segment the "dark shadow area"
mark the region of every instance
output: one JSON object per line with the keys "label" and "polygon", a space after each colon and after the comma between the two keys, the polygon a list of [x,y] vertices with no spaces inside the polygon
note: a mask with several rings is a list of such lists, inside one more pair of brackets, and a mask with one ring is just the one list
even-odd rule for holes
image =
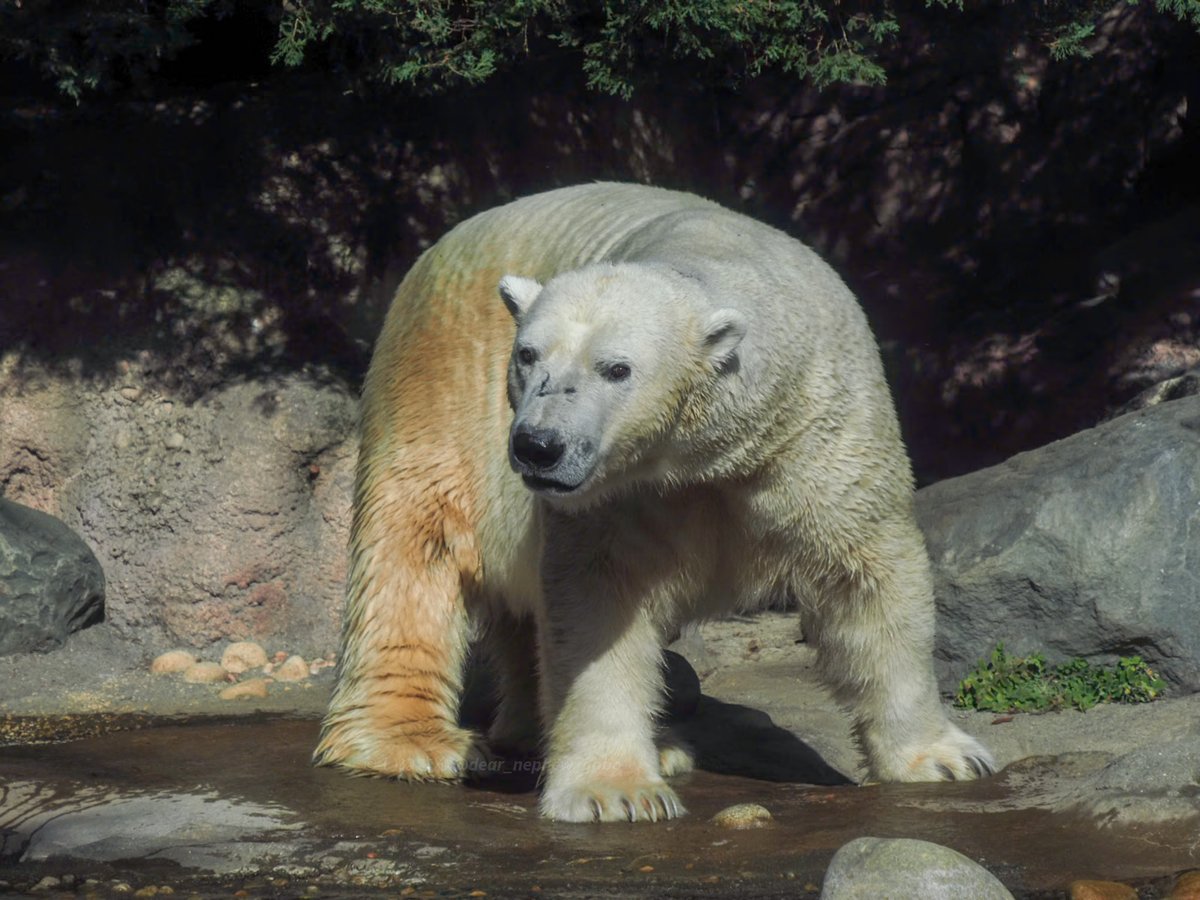
{"label": "dark shadow area", "polygon": [[148,351],[157,381],[186,395],[201,395],[217,380],[316,366],[357,382],[392,291],[412,261],[455,223],[476,212],[525,193],[588,180],[633,178],[629,156],[650,155],[655,136],[638,133],[642,115],[613,100],[585,96],[580,83],[544,73],[520,83],[483,87],[458,100],[342,95],[306,81],[282,76],[263,87],[232,85],[189,94],[180,89],[157,101],[98,103],[70,112],[41,103],[16,104],[0,117],[0,293],[0,346],[19,350],[14,380],[45,367],[105,380],[126,356]]}
{"label": "dark shadow area", "polygon": [[702,696],[697,715],[676,727],[676,731],[695,749],[697,767],[703,771],[725,775],[733,775],[773,782],[815,785],[850,785],[852,781],[827,763],[815,750],[791,732],[775,724],[767,714],[746,706],[723,702],[711,697]]}
{"label": "dark shadow area", "polygon": [[1091,59],[1053,63],[1022,17],[1004,4],[961,11],[905,4],[903,36],[885,60],[889,85],[816,91],[780,78],[759,78],[738,94],[682,89],[673,94],[645,92],[627,103],[586,91],[573,63],[532,68],[451,97],[351,96],[280,69],[261,80],[194,88],[182,66],[160,97],[91,103],[76,110],[10,92],[0,118],[0,346],[15,353],[10,388],[48,372],[108,382],[129,365],[175,395],[194,400],[223,380],[298,370],[357,386],[390,294],[412,261],[456,221],[512,198],[562,185],[604,179],[641,181],[696,191],[781,227],[821,250],[860,295],[881,343],[921,482],[969,470],[1090,425],[1144,386],[1195,365],[1200,334],[1200,68],[1200,37],[1145,5],[1117,8],[1103,19]]}
{"label": "dark shadow area", "polygon": [[1102,21],[1094,58],[1054,63],[1009,8],[990,6],[958,11],[932,9],[907,17],[885,89],[794,95],[786,104],[767,94],[728,122],[741,149],[733,174],[747,208],[811,240],[861,295],[880,339],[920,481],[929,481],[975,468],[1086,427],[1145,385],[1196,363],[1186,351],[1200,336],[1200,183],[1194,162],[1200,152],[1200,71],[1194,63],[1200,48],[1196,34],[1142,10],[1116,9]]}
{"label": "dark shadow area", "polygon": [[[853,781],[832,767],[812,748],[789,731],[776,725],[767,714],[747,706],[722,702],[712,697],[702,696],[696,713],[685,721],[672,721],[674,731],[694,750],[697,769],[705,772],[771,782],[804,785],[852,785]],[[471,788],[508,794],[524,794],[536,791],[543,762],[534,756],[499,757],[483,765],[468,784]]]}
{"label": "dark shadow area", "polygon": [[[816,785],[846,785],[854,782],[825,762],[816,751],[791,732],[776,725],[767,714],[750,707],[724,702],[702,694],[698,677],[689,663],[680,654],[665,650],[666,707],[661,722],[692,748],[698,769],[717,774],[740,776],[764,781]],[[472,783],[474,787],[508,793],[535,791],[542,761],[534,757],[513,756],[482,764]],[[459,723],[486,735],[495,707],[494,681],[486,666],[475,656],[467,667]]]}

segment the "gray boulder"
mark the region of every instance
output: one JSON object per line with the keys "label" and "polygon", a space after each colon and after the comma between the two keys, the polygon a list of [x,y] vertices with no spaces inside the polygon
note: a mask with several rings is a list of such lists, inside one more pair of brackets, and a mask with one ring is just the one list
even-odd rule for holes
{"label": "gray boulder", "polygon": [[1109,665],[1119,656],[1140,655],[1178,692],[1200,691],[1200,397],[1188,397],[1138,411],[969,475],[938,483],[917,492],[917,513],[932,556],[939,616],[936,661],[943,688],[948,689],[999,641],[1018,655],[1044,649],[1052,659],[1080,656]]}
{"label": "gray boulder", "polygon": [[868,900],[920,898],[924,900],[1012,900],[1013,896],[998,879],[978,864],[954,850],[931,842],[909,839],[885,839],[864,836],[843,845],[835,854],[826,873],[820,900]]}
{"label": "gray boulder", "polygon": [[0,655],[49,650],[61,645],[69,634],[103,619],[105,578],[100,564],[82,539],[61,521],[43,512],[0,498]]}

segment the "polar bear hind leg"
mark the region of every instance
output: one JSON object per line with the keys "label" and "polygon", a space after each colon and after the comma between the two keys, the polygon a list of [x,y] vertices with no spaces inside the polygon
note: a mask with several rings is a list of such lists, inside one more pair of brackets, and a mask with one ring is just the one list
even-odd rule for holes
{"label": "polar bear hind leg", "polygon": [[488,732],[488,745],[491,750],[504,755],[533,756],[539,752],[541,730],[538,715],[538,690],[535,660],[537,653],[536,627],[531,617],[518,618],[502,610],[494,613],[482,637],[481,647],[497,680],[496,713]]}
{"label": "polar bear hind leg", "polygon": [[682,775],[692,771],[695,767],[695,757],[691,747],[670,729],[661,729],[656,740],[659,757],[659,766],[662,777],[670,778]]}

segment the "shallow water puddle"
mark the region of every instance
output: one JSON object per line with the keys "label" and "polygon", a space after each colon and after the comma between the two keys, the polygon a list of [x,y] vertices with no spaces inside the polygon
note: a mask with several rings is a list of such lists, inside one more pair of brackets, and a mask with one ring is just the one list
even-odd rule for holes
{"label": "shallow water puddle", "polygon": [[[445,892],[542,890],[587,893],[767,896],[816,893],[829,858],[840,845],[860,835],[921,838],[950,846],[985,865],[1019,895],[1062,888],[1075,878],[1097,877],[1145,883],[1200,864],[1200,836],[1172,826],[1106,827],[1083,814],[1045,809],[1046,785],[1090,764],[1080,758],[1038,761],[982,782],[937,785],[817,786],[700,771],[680,780],[679,791],[691,814],[682,820],[654,825],[562,825],[539,820],[529,772],[503,773],[472,786],[414,785],[350,777],[308,764],[318,729],[315,721],[263,717],[166,723],[50,744],[0,747],[0,866],[11,871],[43,871],[37,867],[119,863],[126,872],[169,864],[176,877],[281,873],[330,886],[423,887]],[[774,816],[770,827],[746,831],[724,830],[708,820],[725,806],[746,802],[762,803]],[[751,737],[737,771],[752,770],[755,749]]]}

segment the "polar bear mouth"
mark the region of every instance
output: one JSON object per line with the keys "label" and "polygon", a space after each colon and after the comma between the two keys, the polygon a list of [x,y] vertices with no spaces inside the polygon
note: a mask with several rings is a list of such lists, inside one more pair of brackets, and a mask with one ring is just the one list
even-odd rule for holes
{"label": "polar bear mouth", "polygon": [[527,474],[522,474],[522,479],[526,487],[533,491],[557,494],[568,494],[578,489],[579,484],[569,484],[557,481],[553,479]]}

